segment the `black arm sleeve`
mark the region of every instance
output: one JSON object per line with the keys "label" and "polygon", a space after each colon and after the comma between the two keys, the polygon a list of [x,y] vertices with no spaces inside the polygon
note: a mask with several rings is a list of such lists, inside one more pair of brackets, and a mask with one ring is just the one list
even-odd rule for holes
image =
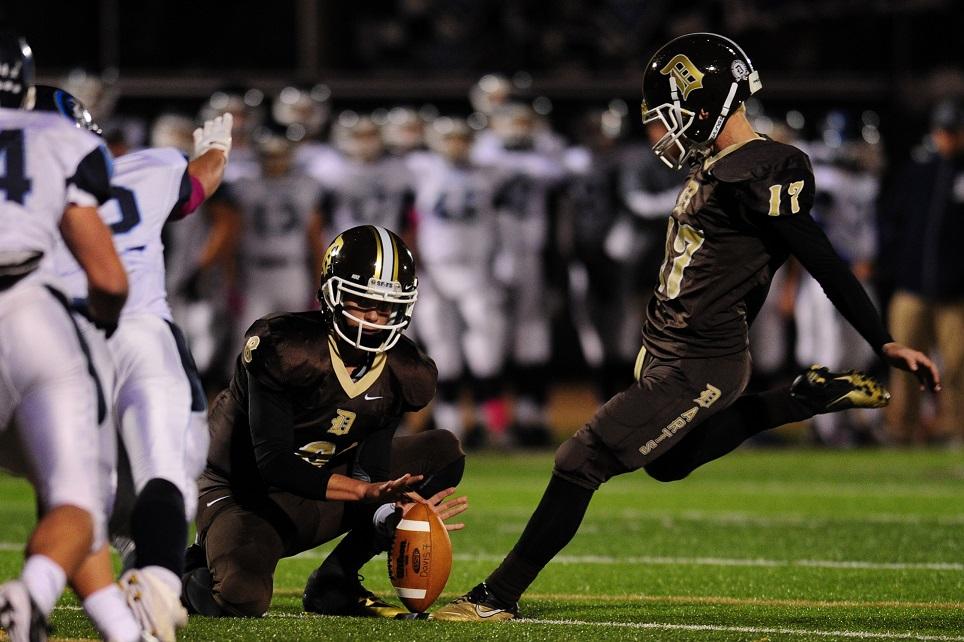
{"label": "black arm sleeve", "polygon": [[829,299],[849,323],[853,326],[879,355],[884,344],[894,341],[883,325],[880,315],[862,286],[848,266],[838,255],[822,230],[809,214],[804,213],[792,216],[770,217],[764,219],[794,255],[821,286]]}
{"label": "black arm sleeve", "polygon": [[256,377],[248,376],[248,406],[249,422],[256,463],[260,474],[265,483],[306,498],[325,500],[330,473],[314,466],[294,454],[291,441],[293,416],[290,400],[284,392],[270,389],[257,381]]}
{"label": "black arm sleeve", "polygon": [[112,158],[104,145],[100,145],[85,156],[79,163],[73,176],[67,179],[68,184],[73,184],[95,197],[98,203],[102,205],[111,198],[111,188],[110,181],[113,171]]}

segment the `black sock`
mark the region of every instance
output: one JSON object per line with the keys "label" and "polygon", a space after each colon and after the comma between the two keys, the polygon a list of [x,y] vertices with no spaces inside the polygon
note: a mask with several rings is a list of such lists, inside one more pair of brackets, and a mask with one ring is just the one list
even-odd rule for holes
{"label": "black sock", "polygon": [[719,458],[735,449],[747,439],[763,431],[812,417],[814,413],[800,401],[791,397],[788,386],[780,389],[758,393],[743,395],[729,407],[695,427],[677,444],[666,453],[644,467],[647,473],[661,481],[673,481],[682,479],[701,465]]}
{"label": "black sock", "polygon": [[577,531],[594,492],[553,475],[540,502],[516,545],[498,568],[490,574],[486,581],[487,586],[500,599],[507,602],[517,602],[545,565],[569,543]]}
{"label": "black sock", "polygon": [[149,481],[138,495],[131,516],[131,530],[136,549],[136,567],[141,568],[154,565],[163,567],[171,571],[178,577],[182,577],[184,565],[184,554],[188,530],[183,496],[174,484],[164,479],[157,478]]}

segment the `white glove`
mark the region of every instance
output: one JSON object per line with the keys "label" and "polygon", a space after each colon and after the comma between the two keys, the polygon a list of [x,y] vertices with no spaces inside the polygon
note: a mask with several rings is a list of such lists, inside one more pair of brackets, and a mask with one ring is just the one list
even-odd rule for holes
{"label": "white glove", "polygon": [[193,135],[195,147],[194,159],[212,149],[222,150],[226,159],[231,149],[232,141],[231,133],[233,124],[233,117],[231,113],[226,113],[213,119],[206,121],[203,126],[194,130]]}

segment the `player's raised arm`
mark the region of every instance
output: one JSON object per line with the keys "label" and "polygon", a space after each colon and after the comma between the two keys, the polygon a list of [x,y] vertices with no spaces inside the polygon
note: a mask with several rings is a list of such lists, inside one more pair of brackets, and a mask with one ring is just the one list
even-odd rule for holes
{"label": "player's raised arm", "polygon": [[192,195],[191,201],[195,207],[207,197],[216,191],[221,182],[231,148],[232,142],[231,132],[233,124],[233,117],[229,112],[205,122],[203,126],[196,129],[193,134],[195,147],[194,157],[188,165],[188,172],[193,182],[197,182],[201,189],[200,195]]}

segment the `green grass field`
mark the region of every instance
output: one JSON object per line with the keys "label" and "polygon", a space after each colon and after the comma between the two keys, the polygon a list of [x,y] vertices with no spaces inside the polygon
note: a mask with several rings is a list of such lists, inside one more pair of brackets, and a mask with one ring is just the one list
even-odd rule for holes
{"label": "green grass field", "polygon": [[[375,621],[311,616],[301,613],[300,593],[304,580],[330,546],[280,563],[272,609],[264,620],[191,620],[183,640],[437,640],[441,639],[544,640],[932,640],[964,642],[964,459],[960,452],[914,451],[864,451],[847,453],[807,450],[742,450],[674,484],[659,484],[642,473],[615,479],[598,492],[577,538],[541,575],[521,604],[524,619],[506,624]],[[444,600],[461,593],[483,578],[511,547],[545,488],[552,456],[544,455],[471,455],[462,489],[470,498],[466,530],[453,536],[455,563]],[[33,503],[29,488],[20,481],[0,477],[0,577],[9,579],[20,569],[22,544],[32,523]],[[65,597],[52,619],[58,638],[93,638],[94,632],[72,597]],[[368,588],[390,596],[383,556],[364,568]]]}

